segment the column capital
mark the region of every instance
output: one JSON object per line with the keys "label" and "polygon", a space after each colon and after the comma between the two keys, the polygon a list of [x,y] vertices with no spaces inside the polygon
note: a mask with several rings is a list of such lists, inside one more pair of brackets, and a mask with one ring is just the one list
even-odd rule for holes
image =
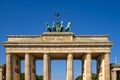
{"label": "column capital", "polygon": [[0,68],[0,72],[3,72],[3,70],[4,69]]}
{"label": "column capital", "polygon": [[104,52],[104,54],[110,54],[110,52]]}
{"label": "column capital", "polygon": [[47,58],[50,59],[51,59],[50,54],[46,53],[43,54],[43,58],[49,57]]}
{"label": "column capital", "polygon": [[83,54],[82,59],[83,60],[87,57],[85,56],[89,56],[87,55],[92,56],[92,54],[90,53],[85,53],[87,54]]}
{"label": "column capital", "polygon": [[50,58],[50,54],[48,53],[44,53],[43,56],[46,55],[48,55]]}
{"label": "column capital", "polygon": [[30,56],[30,53],[26,53],[24,54],[29,54]]}
{"label": "column capital", "polygon": [[92,55],[92,53],[88,53],[85,55]]}
{"label": "column capital", "polygon": [[71,53],[67,54],[67,56],[73,57],[73,55],[74,54]]}
{"label": "column capital", "polygon": [[6,55],[14,55],[10,52],[8,53],[7,51]]}

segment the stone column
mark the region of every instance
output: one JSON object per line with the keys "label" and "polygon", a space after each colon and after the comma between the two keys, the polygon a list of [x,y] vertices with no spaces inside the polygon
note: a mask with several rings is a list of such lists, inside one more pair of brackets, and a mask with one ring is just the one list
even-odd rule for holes
{"label": "stone column", "polygon": [[120,74],[119,76],[120,72],[120,71],[117,71],[117,80],[119,80]]}
{"label": "stone column", "polygon": [[20,80],[20,58],[16,55],[12,55],[13,59],[13,80]]}
{"label": "stone column", "polygon": [[91,63],[92,65],[91,60],[91,54],[87,54],[86,57],[86,67],[85,65],[86,71],[86,80],[92,80],[92,67]]}
{"label": "stone column", "polygon": [[82,74],[83,78],[82,76],[83,80],[92,80],[92,71],[91,58],[91,54],[89,53],[90,54],[85,54],[82,61],[83,67],[83,71],[81,72],[83,72]]}
{"label": "stone column", "polygon": [[67,79],[65,80],[74,80],[73,73],[74,75],[73,68],[73,55],[72,54],[68,54],[67,57],[67,73],[66,77]]}
{"label": "stone column", "polygon": [[98,59],[96,60],[97,62],[97,66],[96,64],[97,69],[96,67],[97,75],[97,80],[99,80],[99,72],[100,72],[99,68],[100,64]]}
{"label": "stone column", "polygon": [[112,80],[117,80],[117,78],[116,71],[113,72],[113,76]]}
{"label": "stone column", "polygon": [[114,71],[111,71],[111,80],[114,80]]}
{"label": "stone column", "polygon": [[0,80],[3,80],[3,70],[4,69],[0,68]]}
{"label": "stone column", "polygon": [[49,80],[51,80],[51,59],[49,55],[49,62],[48,60],[49,66]]}
{"label": "stone column", "polygon": [[36,80],[36,61],[34,56],[32,54],[31,56],[31,80]]}
{"label": "stone column", "polygon": [[100,55],[97,59],[97,79],[99,80],[103,80],[103,69],[104,71],[103,64],[104,61],[103,60],[103,55]]}
{"label": "stone column", "polygon": [[109,53],[105,53],[104,58],[104,62],[105,60],[104,64],[104,68],[105,70],[104,71],[104,76],[105,74],[104,79],[105,80],[110,80],[110,54]]}
{"label": "stone column", "polygon": [[44,68],[43,66],[44,71],[44,75],[43,80],[51,80],[51,67],[49,66],[51,66],[50,62],[51,64],[50,57],[48,54],[44,54],[43,56],[44,62]]}
{"label": "stone column", "polygon": [[31,55],[29,54],[25,54],[25,80],[31,80]]}
{"label": "stone column", "polygon": [[82,61],[82,80],[84,80],[85,76],[85,72],[84,69],[85,71],[84,67],[85,66],[84,62],[85,64],[84,60],[85,60],[83,56]]}
{"label": "stone column", "polygon": [[13,63],[12,54],[7,54],[6,57],[6,80],[13,80]]}

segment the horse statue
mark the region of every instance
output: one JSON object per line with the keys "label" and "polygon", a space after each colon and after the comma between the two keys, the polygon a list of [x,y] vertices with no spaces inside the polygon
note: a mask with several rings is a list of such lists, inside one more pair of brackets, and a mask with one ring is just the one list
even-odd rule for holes
{"label": "horse statue", "polygon": [[52,32],[55,32],[56,30],[54,21],[52,27]]}
{"label": "horse statue", "polygon": [[50,27],[48,23],[44,24],[46,25],[46,30],[49,32],[68,32],[70,29],[70,25],[71,23],[69,21],[65,29],[64,28],[63,21],[59,22],[59,18],[60,14],[58,13],[53,14],[55,15],[56,19],[55,23],[54,21],[53,23],[51,27]]}
{"label": "horse statue", "polygon": [[63,32],[64,29],[63,22],[62,20],[61,23],[59,30],[61,32]]}
{"label": "horse statue", "polygon": [[68,32],[70,29],[70,24],[72,23],[68,22],[66,29],[65,27],[65,32]]}
{"label": "horse statue", "polygon": [[48,23],[46,21],[46,28],[48,32],[52,32],[52,30]]}

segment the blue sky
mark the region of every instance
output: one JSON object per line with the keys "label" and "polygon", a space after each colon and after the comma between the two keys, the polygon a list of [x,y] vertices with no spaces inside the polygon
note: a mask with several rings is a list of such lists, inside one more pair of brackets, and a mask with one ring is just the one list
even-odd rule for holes
{"label": "blue sky", "polygon": [[[109,40],[112,41],[116,42],[115,43],[113,47],[111,47],[111,62],[115,62],[120,63],[120,36],[119,38],[120,32],[120,1],[118,0],[0,0],[0,42],[8,41],[7,40],[6,35],[10,34],[14,34],[21,35],[19,34],[26,35],[39,35],[44,32],[46,31],[45,24],[45,22],[47,22],[51,25],[53,21],[55,21],[54,15],[53,14],[57,12],[59,12],[61,15],[59,19],[64,21],[64,25],[67,25],[67,22],[70,21],[71,23],[71,31],[75,33],[76,34],[109,34],[110,36]],[[59,80],[65,80],[66,61],[52,61],[52,80],[56,80],[56,78]],[[75,64],[74,65],[75,77],[79,75],[81,71],[81,62],[79,61],[74,61]],[[5,51],[4,47],[0,44],[0,64],[5,63]],[[42,75],[42,68],[43,64],[42,61],[37,61],[37,74]],[[95,65],[95,61],[93,61],[93,69]],[[22,73],[24,71],[23,67],[22,69]],[[24,63],[25,62],[22,62],[22,66]],[[92,71],[95,72],[95,70]]]}

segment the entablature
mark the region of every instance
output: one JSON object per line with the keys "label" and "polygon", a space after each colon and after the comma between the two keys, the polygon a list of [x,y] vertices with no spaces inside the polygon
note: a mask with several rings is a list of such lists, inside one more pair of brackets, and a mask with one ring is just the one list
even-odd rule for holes
{"label": "entablature", "polygon": [[6,53],[110,53],[110,48],[108,47],[81,47],[75,46],[77,47],[73,46],[75,47],[69,47],[71,46],[67,47],[63,47],[59,46],[49,47],[50,46],[46,47],[42,47],[44,46],[38,47],[32,47],[28,46],[30,47],[6,47]]}
{"label": "entablature", "polygon": [[106,35],[74,35],[74,33],[70,32],[46,32],[41,35],[8,35],[7,38],[8,36],[8,41],[6,42],[1,43],[6,47],[6,53],[48,53],[46,52],[51,53],[105,53],[103,52],[107,53],[110,53],[110,48],[113,44],[113,42],[109,41],[108,38],[110,36]]}

